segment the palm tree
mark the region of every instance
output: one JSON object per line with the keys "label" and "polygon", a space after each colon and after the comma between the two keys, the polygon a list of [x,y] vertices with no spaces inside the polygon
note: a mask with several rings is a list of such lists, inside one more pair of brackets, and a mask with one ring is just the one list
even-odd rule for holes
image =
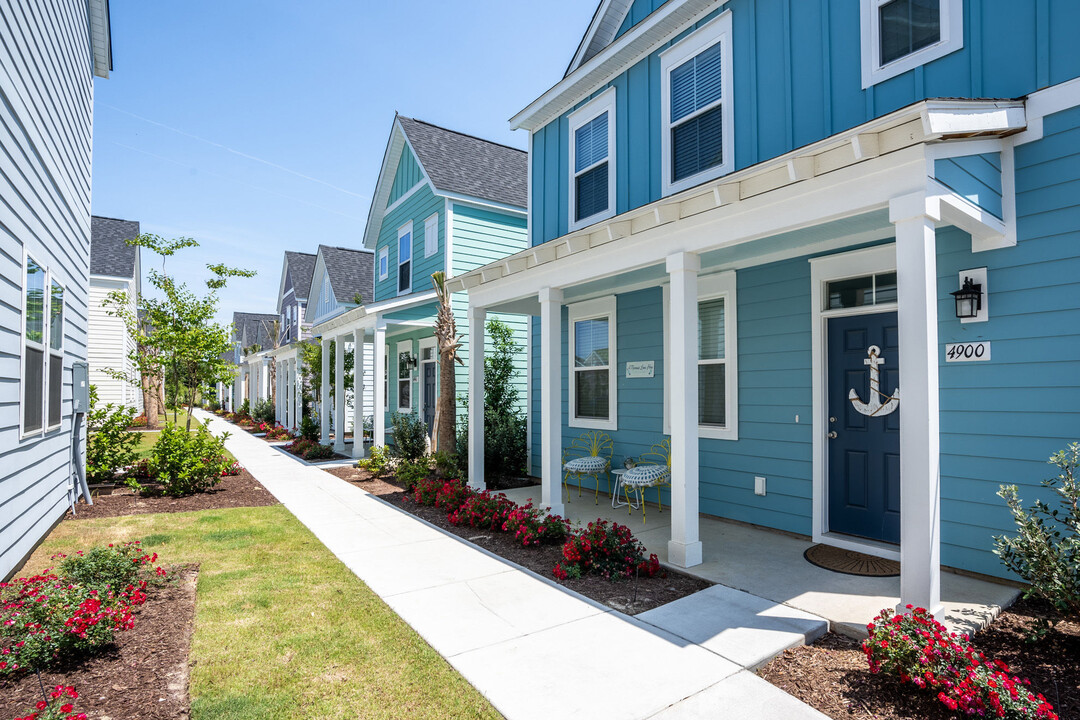
{"label": "palm tree", "polygon": [[454,363],[465,365],[459,354],[462,343],[462,335],[457,334],[456,323],[451,306],[451,295],[445,286],[445,272],[439,271],[431,275],[439,304],[434,330],[439,350],[440,388],[434,421],[433,434],[434,450],[454,453],[456,446],[456,381]]}

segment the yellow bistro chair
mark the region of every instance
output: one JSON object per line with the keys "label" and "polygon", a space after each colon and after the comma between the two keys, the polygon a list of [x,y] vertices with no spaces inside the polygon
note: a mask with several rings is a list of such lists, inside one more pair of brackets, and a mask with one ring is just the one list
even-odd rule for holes
{"label": "yellow bistro chair", "polygon": [[581,481],[583,476],[592,476],[595,484],[594,500],[597,505],[600,475],[606,476],[608,492],[611,493],[611,462],[613,454],[613,442],[608,434],[597,431],[590,431],[573,440],[563,454],[563,486],[569,502],[569,488],[568,483],[571,478],[576,478],[580,497],[581,493]]}
{"label": "yellow bistro chair", "polygon": [[642,462],[636,466],[627,470],[622,476],[623,490],[627,500],[628,514],[632,514],[631,492],[636,493],[643,514],[643,525],[646,521],[644,492],[646,488],[657,487],[658,510],[662,513],[662,498],[660,490],[662,486],[671,487],[671,457],[670,440],[666,439],[661,442],[653,445],[649,452],[643,453],[641,457]]}

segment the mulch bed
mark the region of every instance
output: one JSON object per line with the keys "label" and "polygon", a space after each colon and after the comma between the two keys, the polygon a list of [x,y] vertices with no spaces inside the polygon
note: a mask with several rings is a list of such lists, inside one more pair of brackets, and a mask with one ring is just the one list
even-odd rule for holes
{"label": "mulch bed", "polygon": [[[889,720],[948,720],[958,717],[928,693],[891,677],[870,674],[859,642],[830,632],[813,645],[786,651],[759,672],[763,678],[836,720],[862,719]],[[1080,622],[1060,622],[1055,630],[1040,641],[1028,642],[1029,628],[1038,617],[1051,618],[1056,616],[1048,603],[1021,599],[972,640],[972,645],[988,657],[1002,660],[1008,664],[1011,674],[1031,680],[1032,689],[1043,694],[1062,720],[1080,717]]]}
{"label": "mulch bed", "polygon": [[76,505],[76,519],[87,519],[149,513],[171,513],[242,507],[258,507],[278,504],[278,502],[247,470],[243,470],[239,475],[224,477],[213,489],[188,496],[175,498],[150,494],[138,494],[126,488],[118,488],[109,495],[95,495],[92,507],[81,502]]}
{"label": "mulch bed", "polygon": [[[164,585],[151,589],[147,602],[134,610],[135,624],[132,630],[117,633],[115,645],[100,655],[42,673],[41,680],[47,691],[60,684],[75,687],[80,697],[74,702],[76,710],[98,720],[149,720],[185,718],[189,717],[189,650],[194,621],[197,564],[170,568],[170,579]],[[0,718],[22,717],[30,712],[42,697],[37,675],[30,674],[0,680]]]}
{"label": "mulch bed", "polygon": [[562,559],[561,545],[546,545],[530,548],[523,548],[510,534],[453,526],[439,508],[420,506],[407,497],[403,488],[392,476],[376,480],[367,471],[351,467],[326,469],[325,471],[360,487],[372,494],[378,496],[442,529],[454,534],[594,600],[625,613],[633,615],[652,609],[710,587],[712,583],[667,569],[667,577],[613,582],[597,576],[559,581],[552,576],[553,567]]}

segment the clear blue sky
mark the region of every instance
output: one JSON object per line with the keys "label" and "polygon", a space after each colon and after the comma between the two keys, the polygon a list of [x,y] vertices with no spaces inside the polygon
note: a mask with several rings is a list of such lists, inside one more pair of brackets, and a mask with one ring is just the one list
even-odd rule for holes
{"label": "clear blue sky", "polygon": [[[394,111],[524,149],[527,135],[509,130],[508,119],[560,79],[596,7],[597,0],[544,0],[544,13],[523,0],[472,0],[462,3],[428,0],[312,0],[308,2],[278,0],[111,0],[114,69],[109,80],[95,80],[93,214],[139,221],[144,232],[196,238],[202,246],[169,260],[169,272],[202,289],[205,263],[219,261],[259,271],[255,280],[236,280],[223,293],[220,319],[229,320],[233,311],[274,312],[283,250],[314,252],[319,243],[358,248]],[[157,259],[144,255],[144,268]]]}

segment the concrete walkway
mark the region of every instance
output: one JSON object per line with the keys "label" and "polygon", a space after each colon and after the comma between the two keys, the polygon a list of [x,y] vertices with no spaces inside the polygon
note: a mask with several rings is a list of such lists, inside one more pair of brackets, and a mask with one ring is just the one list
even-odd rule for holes
{"label": "concrete walkway", "polygon": [[756,676],[752,671],[787,648],[817,637],[827,629],[822,618],[720,585],[634,617],[617,612],[444,532],[315,467],[307,465],[201,410],[198,418],[214,432],[231,431],[227,446],[240,462],[337,556],[509,719],[579,716],[601,718],[754,718],[762,720],[822,720],[826,717]]}

